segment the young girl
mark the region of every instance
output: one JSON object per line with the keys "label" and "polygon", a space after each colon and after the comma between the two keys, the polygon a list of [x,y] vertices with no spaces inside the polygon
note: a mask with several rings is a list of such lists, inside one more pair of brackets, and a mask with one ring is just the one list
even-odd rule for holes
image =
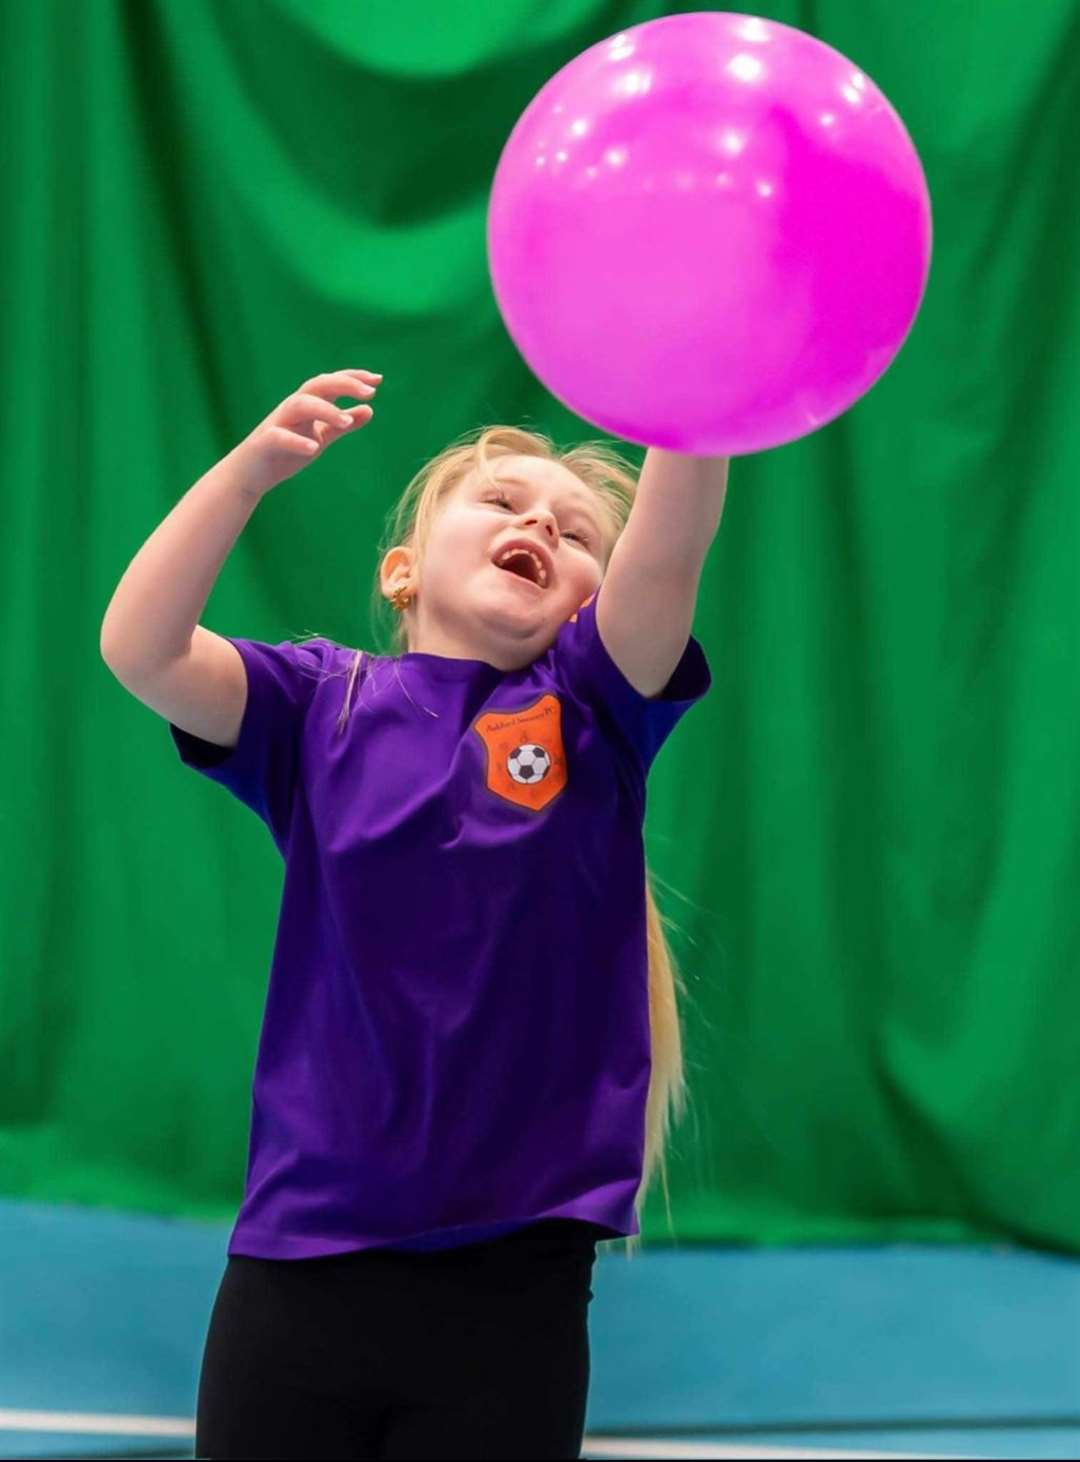
{"label": "young girl", "polygon": [[[182,761],[228,789],[265,821],[286,863],[282,902],[256,1067],[246,1188],[212,1315],[199,1385],[196,1456],[210,1458],[568,1458],[580,1455],[589,1371],[587,1311],[596,1240],[639,1235],[640,1206],[684,1093],[674,973],[648,883],[642,844],[646,774],[661,744],[711,681],[701,648],[689,633],[700,567],[722,512],[727,463],[651,454],[641,476],[603,445],[559,453],[544,436],[493,426],[447,449],[416,476],[401,501],[376,588],[399,615],[395,656],[350,651],[322,637],[276,644],[214,635],[197,624],[220,567],[259,500],[342,434],[369,421],[377,374],[345,370],[309,380],[191,489],[135,557],[113,596],[102,629],[102,654],[121,683],[166,718]],[[365,401],[342,412],[339,395]]]}

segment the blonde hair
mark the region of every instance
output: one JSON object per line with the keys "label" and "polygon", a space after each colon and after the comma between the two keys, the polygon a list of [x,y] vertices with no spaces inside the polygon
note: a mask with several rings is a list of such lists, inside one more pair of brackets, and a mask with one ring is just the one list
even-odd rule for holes
{"label": "blonde hair", "polygon": [[[474,467],[489,478],[491,459],[522,454],[561,464],[597,493],[612,529],[608,552],[626,523],[637,486],[637,469],[606,444],[590,441],[562,453],[544,433],[497,424],[469,431],[426,463],[411,479],[390,517],[378,558],[380,567],[387,552],[396,545],[413,549],[421,564],[432,522],[441,504]],[[655,902],[650,873],[646,866],[645,895],[649,1017],[652,1063],[646,1107],[643,1173],[633,1207],[639,1218],[654,1176],[660,1175],[670,1229],[671,1212],[667,1170],[667,1147],[672,1126],[681,1118],[688,1102],[677,996],[687,994],[664,931],[665,920]],[[389,611],[377,570],[371,605],[373,626],[386,611],[394,615],[390,640],[396,654],[408,652],[408,633],[404,615]],[[347,724],[353,689],[365,652],[356,651],[350,669],[337,731],[342,732]],[[626,1237],[626,1254],[632,1257],[641,1243],[640,1234]]]}

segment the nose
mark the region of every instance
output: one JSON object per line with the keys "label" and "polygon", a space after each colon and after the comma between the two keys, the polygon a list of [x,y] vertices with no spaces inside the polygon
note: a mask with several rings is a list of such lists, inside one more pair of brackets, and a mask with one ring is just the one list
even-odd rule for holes
{"label": "nose", "polygon": [[557,536],[557,525],[555,517],[551,512],[540,509],[532,511],[525,521],[526,528],[538,523],[553,542]]}

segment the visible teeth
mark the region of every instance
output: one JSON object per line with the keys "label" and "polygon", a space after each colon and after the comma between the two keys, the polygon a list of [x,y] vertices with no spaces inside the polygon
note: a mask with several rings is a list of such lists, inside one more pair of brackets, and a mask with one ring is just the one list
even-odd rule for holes
{"label": "visible teeth", "polygon": [[518,555],[528,555],[536,567],[540,586],[545,588],[547,581],[547,573],[541,560],[533,551],[518,547],[509,549],[495,561],[498,566],[503,566],[511,558]]}

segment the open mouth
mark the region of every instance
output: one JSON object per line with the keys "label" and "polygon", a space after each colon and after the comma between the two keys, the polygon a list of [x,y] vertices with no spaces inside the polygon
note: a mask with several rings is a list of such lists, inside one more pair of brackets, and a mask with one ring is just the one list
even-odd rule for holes
{"label": "open mouth", "polygon": [[539,555],[527,548],[513,547],[508,549],[494,561],[497,567],[518,577],[540,589],[546,588],[548,581],[547,571]]}

